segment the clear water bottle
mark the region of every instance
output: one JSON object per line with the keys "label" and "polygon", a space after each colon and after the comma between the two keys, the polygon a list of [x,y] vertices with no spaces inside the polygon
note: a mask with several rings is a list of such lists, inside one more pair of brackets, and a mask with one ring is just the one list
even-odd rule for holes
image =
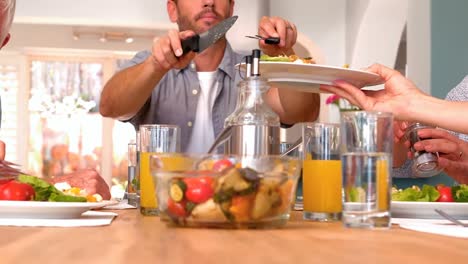
{"label": "clear water bottle", "polygon": [[128,204],[139,208],[139,191],[138,170],[139,166],[138,161],[138,152],[137,143],[131,141],[128,145],[128,175],[127,182],[126,197],[128,201]]}
{"label": "clear water bottle", "polygon": [[225,121],[225,127],[231,127],[231,135],[224,150],[228,154],[232,154],[252,156],[279,154],[280,138],[280,121],[279,117],[269,106],[264,99],[266,94],[270,87],[265,79],[260,76],[259,71],[259,66],[260,50],[254,50],[252,57],[252,74],[243,81],[239,83],[237,104],[235,109],[232,114],[227,117]]}

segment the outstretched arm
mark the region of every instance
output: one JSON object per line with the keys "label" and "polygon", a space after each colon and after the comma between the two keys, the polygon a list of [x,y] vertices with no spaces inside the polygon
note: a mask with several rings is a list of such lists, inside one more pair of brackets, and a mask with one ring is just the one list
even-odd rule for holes
{"label": "outstretched arm", "polygon": [[397,71],[378,64],[371,66],[368,70],[381,76],[385,82],[385,89],[378,91],[364,91],[344,81],[339,80],[335,81],[333,86],[322,85],[321,89],[327,92],[334,93],[348,100],[353,104],[358,106],[362,109],[375,111],[392,112],[396,119],[412,121],[416,121],[441,127],[451,130],[463,133],[468,133],[468,122],[459,122],[460,114],[468,111],[468,102],[451,102],[432,97],[424,93],[415,86],[411,81],[407,79]]}
{"label": "outstretched arm", "polygon": [[[316,120],[319,114],[320,106],[320,98],[319,94],[310,93],[295,91],[291,89],[280,89],[272,87],[267,95],[267,101],[270,106],[279,116],[282,123],[287,124]],[[280,37],[280,43],[276,45],[265,44],[264,40],[259,40],[259,45],[264,53],[271,56],[286,55],[294,55],[294,48],[297,38],[297,29],[295,25],[289,21],[279,17],[262,17],[258,31],[259,35],[266,38],[271,37]]]}
{"label": "outstretched arm", "polygon": [[194,35],[194,31],[189,31],[179,32],[175,30],[170,30],[167,35],[156,40],[153,45],[152,50],[152,55],[142,63],[123,70],[114,75],[106,84],[101,94],[100,109],[101,116],[123,119],[127,119],[135,115],[149,98],[154,88],[168,71],[173,68],[184,68],[196,55],[192,52],[182,55],[181,40]]}

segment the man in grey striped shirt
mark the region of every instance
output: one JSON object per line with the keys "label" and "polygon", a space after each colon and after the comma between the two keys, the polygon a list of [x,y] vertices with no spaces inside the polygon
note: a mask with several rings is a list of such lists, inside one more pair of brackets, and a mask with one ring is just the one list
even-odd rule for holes
{"label": "man in grey striped shirt", "polygon": [[[201,53],[197,54],[190,52],[182,55],[181,40],[206,31],[221,21],[233,15],[234,0],[203,1],[199,0],[168,0],[167,5],[168,17],[179,25],[179,30],[172,30],[154,42],[150,50],[140,52],[119,72],[108,81],[101,94],[100,111],[103,116],[115,118],[132,123],[137,130],[139,125],[147,123],[178,125],[181,129],[181,144],[183,152],[205,152],[218,134],[222,131],[226,117],[235,109],[237,98],[237,85],[241,79],[235,65],[241,62],[243,55],[234,52],[225,37],[224,37]],[[298,122],[316,120],[319,112],[319,95],[286,89],[270,88],[266,95],[265,102],[279,115],[281,123],[291,125]],[[297,29],[293,23],[278,17],[263,17],[259,23],[258,34],[264,37],[279,37],[281,41],[279,45],[267,45],[263,40],[259,40],[259,45],[263,52],[271,56],[295,54],[293,48],[297,38]],[[199,140],[204,140],[203,144],[194,144]]]}

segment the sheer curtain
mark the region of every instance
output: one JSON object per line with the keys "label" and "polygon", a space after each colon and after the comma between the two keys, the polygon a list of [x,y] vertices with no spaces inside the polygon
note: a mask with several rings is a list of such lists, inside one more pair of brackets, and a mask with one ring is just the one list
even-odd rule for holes
{"label": "sheer curtain", "polygon": [[64,61],[32,60],[31,65],[31,83],[29,104],[30,118],[30,132],[29,169],[31,173],[45,177],[53,177],[85,168],[91,168],[100,171],[100,165],[102,121],[98,113],[99,96],[102,85],[103,66],[101,63]]}

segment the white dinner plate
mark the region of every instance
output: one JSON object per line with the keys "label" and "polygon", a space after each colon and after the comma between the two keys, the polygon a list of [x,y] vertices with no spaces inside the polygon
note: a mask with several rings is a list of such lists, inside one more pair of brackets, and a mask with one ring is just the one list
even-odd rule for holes
{"label": "white dinner plate", "polygon": [[95,209],[118,203],[117,201],[110,200],[112,201],[92,202],[50,202],[28,201],[0,201],[0,218],[20,218],[43,219],[67,219],[80,217],[82,213],[92,209]]}
{"label": "white dinner plate", "polygon": [[[279,62],[261,61],[259,67],[261,76],[265,77],[272,86],[280,88],[287,88],[294,89],[306,92],[318,93],[320,92],[319,88],[320,84],[324,84],[331,85],[336,80],[344,80],[358,87],[364,87],[377,85],[383,83],[383,80],[377,74],[360,70],[338,67],[315,64],[304,64],[288,62]],[[240,64],[241,71],[245,72],[245,63]]]}
{"label": "white dinner plate", "polygon": [[434,219],[443,219],[439,214],[434,211],[434,209],[438,209],[442,210],[458,219],[468,219],[468,203],[444,202],[405,202],[393,201],[391,204],[391,211],[392,217],[399,218],[411,218]]}

